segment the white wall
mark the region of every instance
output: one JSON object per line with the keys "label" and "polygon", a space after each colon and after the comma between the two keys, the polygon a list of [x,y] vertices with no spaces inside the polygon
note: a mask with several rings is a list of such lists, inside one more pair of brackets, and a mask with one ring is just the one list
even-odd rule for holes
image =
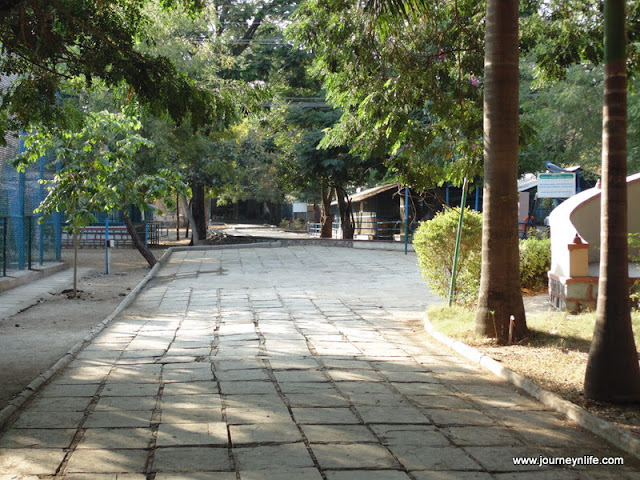
{"label": "white wall", "polygon": [[[599,262],[600,230],[600,189],[593,188],[582,192],[568,199],[551,212],[549,219],[552,249],[552,264],[550,272],[561,277],[569,277],[569,261],[567,244],[572,243],[577,232],[589,246],[589,263],[595,263]],[[627,178],[628,190],[628,230],[632,233],[640,232],[640,173]]]}

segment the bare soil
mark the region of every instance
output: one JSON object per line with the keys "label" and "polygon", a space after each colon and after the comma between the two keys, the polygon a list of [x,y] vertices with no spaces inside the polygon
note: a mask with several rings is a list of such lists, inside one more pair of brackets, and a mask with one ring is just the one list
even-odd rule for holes
{"label": "bare soil", "polygon": [[[77,266],[91,270],[78,281],[78,288],[81,292],[77,298],[70,298],[68,293],[43,296],[38,303],[0,323],[0,410],[36,377],[47,370],[61,358],[94,327],[110,315],[123,299],[144,277],[150,270],[147,263],[136,249],[112,249],[109,275],[105,274],[105,252],[101,249],[80,249]],[[72,250],[63,250],[63,260],[72,264]],[[164,253],[164,249],[153,250],[157,259]]]}

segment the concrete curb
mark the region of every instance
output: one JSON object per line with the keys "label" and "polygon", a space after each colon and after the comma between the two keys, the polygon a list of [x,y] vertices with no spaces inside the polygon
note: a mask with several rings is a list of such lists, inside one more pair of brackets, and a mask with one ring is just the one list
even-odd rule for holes
{"label": "concrete curb", "polygon": [[[310,238],[284,238],[260,236],[252,236],[230,235],[245,238],[250,238],[266,242],[272,242],[276,241],[285,247],[290,246],[317,246],[346,248],[376,250],[399,251],[404,252],[404,243],[400,242],[372,240],[359,240],[357,239],[351,240],[328,238],[320,238],[316,237]],[[413,245],[409,242],[408,247],[408,252],[415,252]]]}
{"label": "concrete curb", "polygon": [[640,441],[628,433],[616,427],[611,423],[592,414],[580,407],[539,386],[526,377],[502,365],[490,357],[459,341],[450,338],[437,331],[425,314],[424,328],[434,339],[448,346],[463,356],[499,377],[504,379],[541,401],[545,405],[561,413],[587,430],[604,439],[615,446],[639,459],[640,459]]}
{"label": "concrete curb", "polygon": [[33,281],[44,278],[67,269],[71,267],[67,262],[56,262],[42,267],[32,268],[32,270],[26,271],[20,271],[17,276],[0,277],[0,292],[6,291]]}

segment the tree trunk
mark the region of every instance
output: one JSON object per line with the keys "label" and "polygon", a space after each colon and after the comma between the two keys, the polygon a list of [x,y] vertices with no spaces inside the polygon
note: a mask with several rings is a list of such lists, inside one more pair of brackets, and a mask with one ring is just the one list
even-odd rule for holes
{"label": "tree trunk", "polygon": [[179,213],[180,205],[180,198],[178,194],[177,198],[176,207],[176,240],[179,241],[180,239],[180,211]]}
{"label": "tree trunk", "polygon": [[[188,225],[190,224],[194,225],[194,221],[192,212],[187,202],[185,197],[181,197],[181,202],[184,209],[187,215],[188,220],[187,227],[187,237],[188,235]],[[200,239],[197,229],[193,228],[192,233],[192,245],[200,245]]]}
{"label": "tree trunk", "polygon": [[191,208],[193,219],[192,229],[197,232],[198,239],[205,240],[207,236],[207,224],[205,199],[205,186],[196,182],[191,184],[192,194],[192,208]]}
{"label": "tree trunk", "polygon": [[625,0],[605,0],[605,79],[604,90],[601,212],[601,237],[600,266],[595,328],[585,375],[585,395],[588,399],[615,402],[640,401],[640,371],[630,315],[628,263],[627,206],[627,90],[625,16]]}
{"label": "tree trunk", "polygon": [[336,194],[341,220],[341,224],[343,235],[343,239],[354,239],[354,232],[355,228],[351,201],[345,189],[341,187],[336,187]]}
{"label": "tree trunk", "polygon": [[328,186],[323,184],[321,187],[321,196],[322,200],[321,205],[321,221],[320,238],[332,238],[332,229],[333,217],[330,213],[331,199],[332,188]]}
{"label": "tree trunk", "polygon": [[139,237],[135,227],[127,213],[125,209],[121,211],[123,216],[125,225],[130,236],[136,249],[140,252],[144,259],[146,260],[150,267],[152,267],[158,262],[152,252]]}
{"label": "tree trunk", "polygon": [[508,343],[510,316],[514,317],[513,340],[517,341],[525,336],[527,329],[520,284],[519,265],[518,212],[518,192],[517,188],[519,137],[519,110],[518,99],[519,81],[518,0],[488,0],[486,9],[484,116],[484,181],[482,263],[481,278],[475,324],[477,334],[497,339],[501,343]]}

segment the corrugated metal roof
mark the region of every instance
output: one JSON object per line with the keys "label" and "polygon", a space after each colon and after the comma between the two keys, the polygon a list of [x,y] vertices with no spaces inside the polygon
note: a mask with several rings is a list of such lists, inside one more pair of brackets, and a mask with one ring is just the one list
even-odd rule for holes
{"label": "corrugated metal roof", "polygon": [[375,187],[362,191],[351,196],[351,202],[359,202],[383,192],[390,190],[394,188],[399,188],[399,184],[393,183],[394,184],[389,184]]}

